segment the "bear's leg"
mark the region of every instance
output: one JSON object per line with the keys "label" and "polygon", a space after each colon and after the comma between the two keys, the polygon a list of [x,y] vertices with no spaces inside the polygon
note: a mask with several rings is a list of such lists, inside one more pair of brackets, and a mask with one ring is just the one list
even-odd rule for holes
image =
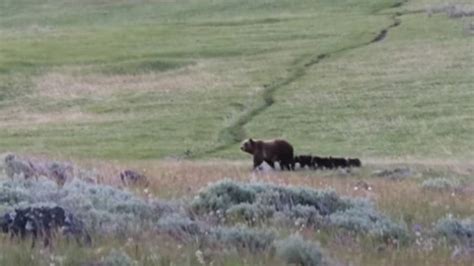
{"label": "bear's leg", "polygon": [[287,165],[289,171],[291,171],[295,169],[295,163],[293,155],[292,155],[288,157],[287,157],[286,161]]}
{"label": "bear's leg", "polygon": [[288,172],[289,171],[294,170],[294,164],[293,160],[289,159],[287,159],[286,163],[285,161]]}
{"label": "bear's leg", "polygon": [[254,163],[253,168],[255,169],[260,165],[262,164],[263,160],[262,158],[258,156],[254,156],[253,161]]}
{"label": "bear's leg", "polygon": [[332,158],[330,157],[328,160],[328,169],[332,169],[336,168],[336,167]]}
{"label": "bear's leg", "polygon": [[347,159],[343,158],[341,158],[341,161],[343,165],[343,168],[348,168],[349,167],[349,163],[348,163]]}
{"label": "bear's leg", "polygon": [[271,166],[273,170],[275,167],[274,161],[268,159],[264,161],[269,165],[270,165],[270,168]]}
{"label": "bear's leg", "polygon": [[282,170],[291,170],[291,161],[287,159],[284,159],[280,161],[281,169]]}

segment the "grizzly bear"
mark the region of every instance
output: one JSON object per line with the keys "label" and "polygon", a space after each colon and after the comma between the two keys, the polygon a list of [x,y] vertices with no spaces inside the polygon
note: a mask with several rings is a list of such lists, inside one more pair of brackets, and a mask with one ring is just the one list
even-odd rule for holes
{"label": "grizzly bear", "polygon": [[294,163],[293,146],[285,140],[279,139],[265,141],[263,140],[254,140],[250,138],[250,139],[243,141],[240,149],[245,152],[253,155],[253,166],[255,170],[258,166],[265,161],[267,163],[273,168],[275,167],[275,162],[279,162],[281,170],[294,170]]}
{"label": "grizzly bear", "polygon": [[300,166],[300,168],[305,168],[306,166],[311,167],[312,167],[312,156],[310,155],[299,155],[294,157],[294,161],[295,165],[297,162]]}

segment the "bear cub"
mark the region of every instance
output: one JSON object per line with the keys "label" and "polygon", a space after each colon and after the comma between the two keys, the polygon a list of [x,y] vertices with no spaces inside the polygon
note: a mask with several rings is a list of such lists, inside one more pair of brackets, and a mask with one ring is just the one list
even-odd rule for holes
{"label": "bear cub", "polygon": [[294,157],[294,161],[295,165],[297,162],[300,166],[300,168],[305,168],[306,166],[310,168],[314,167],[313,166],[312,159],[313,157],[310,155],[299,155]]}
{"label": "bear cub", "polygon": [[359,160],[361,159],[355,158],[350,158],[349,157],[348,162],[349,167],[361,167],[362,165],[361,161]]}

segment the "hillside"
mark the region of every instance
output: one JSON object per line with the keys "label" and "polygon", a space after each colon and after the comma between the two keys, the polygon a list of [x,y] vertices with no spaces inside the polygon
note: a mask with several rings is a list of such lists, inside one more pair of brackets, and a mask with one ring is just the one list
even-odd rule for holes
{"label": "hillside", "polygon": [[[450,3],[437,0],[37,0],[0,0],[0,229],[0,265],[161,265],[227,265],[303,265],[379,265],[471,266],[474,259],[474,25],[474,2],[467,0]],[[260,139],[285,138],[294,146],[296,154],[359,158],[363,165],[305,168],[297,164],[296,171],[271,170],[267,165],[252,171],[252,158],[238,148],[241,141],[250,137]]]}
{"label": "hillside", "polygon": [[[473,158],[474,102],[472,35],[467,31],[473,17],[451,18],[442,10],[429,16],[430,7],[434,11],[444,2],[415,0],[405,2],[365,0],[311,1],[111,1],[5,1],[1,2],[0,15],[0,146],[6,150],[113,159],[151,159],[189,155],[193,158],[243,158],[242,154],[236,153],[237,143],[248,136],[260,138],[286,137],[302,151],[368,157]],[[376,43],[370,43],[384,31],[384,38]]]}

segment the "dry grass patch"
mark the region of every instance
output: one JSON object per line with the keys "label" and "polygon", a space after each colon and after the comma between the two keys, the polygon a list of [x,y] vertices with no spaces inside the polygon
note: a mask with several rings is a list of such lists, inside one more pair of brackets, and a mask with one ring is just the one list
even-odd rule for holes
{"label": "dry grass patch", "polygon": [[84,112],[75,108],[61,111],[36,113],[26,110],[26,108],[16,106],[2,111],[0,114],[0,128],[10,128],[29,127],[45,124],[64,124],[78,122],[92,122],[107,121],[107,118],[103,116],[99,116],[95,114]]}
{"label": "dry grass patch", "polygon": [[[228,161],[222,160],[200,161],[188,161],[170,160],[125,162],[110,161],[82,160],[77,163],[83,168],[92,170],[99,175],[98,182],[118,187],[123,186],[119,176],[120,172],[126,169],[130,169],[142,173],[150,179],[148,187],[140,185],[128,188],[144,197],[154,197],[170,199],[191,199],[203,188],[212,183],[225,179],[243,182],[260,182],[319,189],[331,188],[341,195],[353,197],[364,197],[373,200],[380,209],[396,220],[402,220],[410,225],[419,224],[428,227],[434,222],[448,214],[462,217],[474,213],[474,181],[467,178],[462,190],[441,192],[424,190],[420,184],[426,172],[418,171],[422,176],[412,177],[398,181],[370,175],[374,169],[384,169],[396,167],[398,165],[372,164],[348,174],[341,171],[322,171],[302,170],[291,172],[272,171],[258,172],[252,171],[250,163],[246,161]],[[434,167],[441,172],[447,171],[445,167],[422,166],[425,170]],[[45,158],[43,155],[34,158]],[[58,156],[59,160],[66,160]]]}
{"label": "dry grass patch", "polygon": [[[82,105],[83,100],[97,103],[110,100],[114,97],[118,99],[137,93],[158,92],[172,95],[177,94],[181,95],[194,92],[204,92],[233,87],[238,80],[233,78],[228,78],[224,75],[217,74],[218,62],[204,61],[175,70],[162,72],[151,72],[136,74],[111,74],[89,73],[88,67],[69,67],[52,71],[34,78],[32,82],[34,90],[23,97],[34,104],[33,108],[31,104],[19,104],[2,109],[0,113],[0,128],[28,127],[45,124],[67,124],[77,122],[83,123],[106,122],[120,119],[124,121],[131,121],[135,119],[133,115],[126,117],[121,113],[119,118],[113,114],[96,114],[86,111],[86,107]],[[53,110],[49,110],[48,106],[53,106]]]}
{"label": "dry grass patch", "polygon": [[[397,181],[371,175],[376,170],[397,168],[404,162],[399,159],[384,159],[377,163],[372,160],[368,163],[364,160],[365,166],[352,172],[300,170],[292,172],[271,171],[253,172],[250,160],[240,161],[217,160],[197,161],[177,160],[173,159],[163,160],[135,161],[120,162],[120,161],[75,160],[57,156],[61,160],[76,161],[80,168],[93,169],[100,175],[99,182],[118,187],[123,186],[118,175],[122,170],[131,169],[143,173],[150,178],[149,187],[141,186],[128,188],[143,197],[190,200],[205,186],[226,178],[236,181],[249,182],[265,182],[280,185],[298,186],[317,189],[332,188],[340,195],[355,197],[367,197],[373,200],[381,211],[389,216],[395,221],[407,224],[410,231],[415,226],[421,226],[424,238],[431,231],[433,223],[449,214],[458,217],[466,217],[474,212],[474,181],[467,175],[465,181],[464,192],[440,192],[423,190],[420,184],[423,179],[442,173],[449,173],[450,169],[459,169],[460,165],[467,168],[474,166],[464,162],[436,166],[436,160],[431,160],[425,165],[419,162],[403,165],[420,174]],[[451,247],[440,245],[431,245],[427,238],[420,244],[416,242],[409,246],[383,245],[363,235],[352,235],[345,232],[332,232],[303,228],[301,232],[309,238],[315,238],[331,251],[331,256],[358,265],[408,265],[416,261],[418,265],[436,265],[441,261],[443,265],[468,265],[465,259],[451,260]],[[154,243],[154,239],[147,239],[145,235],[142,239],[137,238],[136,242]],[[37,155],[35,159],[45,159],[45,156]],[[453,177],[458,176],[457,172],[452,174]],[[364,182],[367,186],[359,185]]]}
{"label": "dry grass patch", "polygon": [[37,78],[34,83],[36,84],[35,90],[38,96],[50,98],[56,100],[65,100],[88,97],[107,97],[116,93],[139,92],[159,91],[168,93],[192,91],[195,90],[207,90],[230,86],[230,84],[218,75],[210,72],[208,68],[211,63],[205,62],[201,62],[194,65],[185,67],[175,71],[157,72],[153,72],[137,74],[80,74],[72,72],[50,72]]}
{"label": "dry grass patch", "polygon": [[[236,181],[251,182],[267,182],[282,185],[309,187],[318,189],[327,188],[334,188],[340,195],[366,197],[373,199],[382,210],[386,211],[395,217],[421,223],[428,223],[440,218],[448,212],[462,214],[474,213],[474,194],[469,192],[473,190],[474,183],[470,182],[458,193],[437,193],[423,190],[419,184],[420,180],[419,176],[400,181],[394,181],[371,176],[371,169],[384,169],[396,167],[398,164],[371,164],[365,169],[346,175],[339,171],[317,171],[305,170],[290,172],[271,171],[261,172],[252,172],[250,162],[217,160],[205,161],[188,161],[162,160],[160,161],[147,161],[133,162],[126,164],[115,162],[83,162],[86,166],[97,168],[104,178],[105,183],[120,185],[119,172],[128,168],[140,171],[150,178],[150,183],[147,192],[159,197],[170,198],[193,197],[202,188],[210,184],[226,178]],[[456,170],[461,166],[452,165],[437,167],[433,165],[418,167],[428,169],[435,168],[442,172],[449,173],[449,166]],[[419,175],[423,175],[423,171],[418,171]],[[366,183],[369,187],[360,184]],[[456,172],[451,173],[456,176]],[[136,190],[141,193],[141,189]]]}

